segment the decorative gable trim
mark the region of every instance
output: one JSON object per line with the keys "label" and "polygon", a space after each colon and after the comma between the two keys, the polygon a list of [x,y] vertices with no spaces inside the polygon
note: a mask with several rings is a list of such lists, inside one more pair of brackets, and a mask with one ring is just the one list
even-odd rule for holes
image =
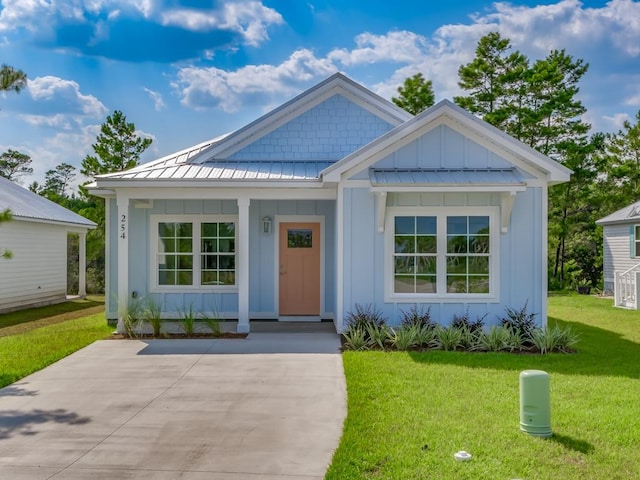
{"label": "decorative gable trim", "polygon": [[193,163],[202,163],[214,158],[227,158],[243,148],[275,130],[300,115],[335,95],[341,95],[380,118],[396,127],[411,119],[412,115],[362,86],[340,73],[336,73],[327,79],[244,127],[231,134],[198,158],[193,160]]}
{"label": "decorative gable trim", "polygon": [[322,174],[325,182],[338,182],[343,178],[347,178],[369,167],[439,126],[443,124],[507,160],[529,174],[548,183],[559,183],[569,180],[571,171],[565,167],[480,119],[473,116],[448,100],[444,100],[394,129],[324,170]]}

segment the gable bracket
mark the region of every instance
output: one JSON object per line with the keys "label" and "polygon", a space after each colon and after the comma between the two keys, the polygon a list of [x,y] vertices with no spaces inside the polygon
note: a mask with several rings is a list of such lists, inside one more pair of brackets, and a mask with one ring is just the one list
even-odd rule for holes
{"label": "gable bracket", "polygon": [[510,224],[511,214],[513,207],[516,195],[516,191],[511,191],[509,192],[503,192],[500,197],[501,205],[500,213],[501,223],[501,233],[507,233]]}
{"label": "gable bracket", "polygon": [[377,215],[376,217],[377,229],[379,233],[383,233],[385,229],[386,204],[387,192],[375,192],[376,204],[376,209]]}

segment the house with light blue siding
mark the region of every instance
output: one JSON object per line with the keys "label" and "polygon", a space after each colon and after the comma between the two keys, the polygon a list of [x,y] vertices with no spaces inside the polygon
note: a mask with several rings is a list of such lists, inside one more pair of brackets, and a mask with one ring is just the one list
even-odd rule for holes
{"label": "house with light blue siding", "polygon": [[253,320],[333,320],[337,331],[345,330],[345,317],[359,305],[371,305],[383,313],[392,325],[400,322],[402,313],[415,305],[429,307],[433,318],[446,325],[457,315],[486,316],[487,322],[496,322],[506,307],[527,307],[546,325],[547,265],[547,194],[549,185],[567,181],[571,171],[445,100],[415,117],[343,75],[338,73],[235,132],[129,170],[97,177],[91,192],[107,199],[107,318],[115,321],[133,298],[152,297],[161,307],[165,318],[174,318],[190,308],[236,320],[238,332],[249,332]]}

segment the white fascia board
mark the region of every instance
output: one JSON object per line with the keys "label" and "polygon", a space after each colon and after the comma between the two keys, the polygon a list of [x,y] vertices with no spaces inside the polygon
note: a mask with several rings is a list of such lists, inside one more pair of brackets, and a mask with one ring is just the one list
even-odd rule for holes
{"label": "white fascia board", "polygon": [[111,189],[100,188],[96,186],[88,189],[88,193],[93,196],[99,197],[107,199],[108,198],[115,198],[116,194],[115,190]]}
{"label": "white fascia board", "polygon": [[118,188],[118,194],[133,199],[158,200],[166,199],[187,200],[222,200],[244,198],[259,200],[336,200],[336,188],[254,188],[250,189],[240,188],[231,188],[227,184],[226,188],[212,188],[208,187],[190,188],[171,187],[161,188]]}
{"label": "white fascia board", "polygon": [[448,122],[446,124],[468,138],[472,134],[475,141],[498,154],[505,152],[508,156],[507,160],[517,161],[524,170],[523,163],[528,164],[539,172],[535,177],[541,178],[540,172],[544,172],[549,181],[561,183],[570,180],[571,171],[567,168],[525,144],[481,120],[458,108],[448,107],[448,114],[455,123]]}
{"label": "white fascia board", "polygon": [[13,216],[13,220],[20,221],[45,224],[58,226],[71,227],[69,228],[85,231],[94,229],[98,226],[94,222],[88,221],[91,224],[81,224],[77,223],[60,221],[20,216]]}

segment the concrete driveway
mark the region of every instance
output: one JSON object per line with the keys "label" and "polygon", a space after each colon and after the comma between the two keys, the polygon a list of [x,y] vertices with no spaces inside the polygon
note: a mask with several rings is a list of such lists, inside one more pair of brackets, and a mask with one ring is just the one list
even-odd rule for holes
{"label": "concrete driveway", "polygon": [[246,340],[113,340],[99,341],[43,370],[0,390],[0,479],[152,479],[157,480],[322,479],[340,438],[346,411],[346,388],[337,334],[317,333],[251,333]]}

